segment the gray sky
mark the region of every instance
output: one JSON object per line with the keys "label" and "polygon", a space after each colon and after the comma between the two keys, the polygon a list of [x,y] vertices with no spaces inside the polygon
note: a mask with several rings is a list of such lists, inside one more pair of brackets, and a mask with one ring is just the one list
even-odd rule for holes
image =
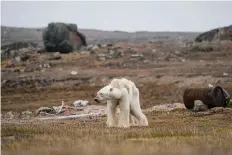
{"label": "gray sky", "polygon": [[183,2],[161,2],[156,1],[138,2],[121,1],[115,2],[86,2],[82,1],[66,2],[62,1],[58,2],[46,1],[29,2],[23,1],[25,2],[14,1],[16,2],[1,2],[1,25],[21,27],[39,27],[46,26],[50,22],[61,22],[76,23],[79,28],[89,28],[105,30],[137,31],[205,31],[213,28],[230,25],[232,24],[232,1],[222,2],[207,2],[199,1],[191,2],[187,1]]}

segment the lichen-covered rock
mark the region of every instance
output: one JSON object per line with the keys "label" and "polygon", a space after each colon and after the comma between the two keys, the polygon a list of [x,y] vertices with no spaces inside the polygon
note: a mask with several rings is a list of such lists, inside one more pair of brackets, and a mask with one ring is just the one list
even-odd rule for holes
{"label": "lichen-covered rock", "polygon": [[208,109],[208,106],[203,103],[203,102],[199,100],[195,100],[194,102],[194,106],[193,111],[197,112],[200,111],[204,111]]}

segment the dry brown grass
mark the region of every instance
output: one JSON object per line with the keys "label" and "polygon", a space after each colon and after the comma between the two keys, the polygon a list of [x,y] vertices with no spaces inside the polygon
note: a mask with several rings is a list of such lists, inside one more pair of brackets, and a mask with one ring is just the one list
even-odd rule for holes
{"label": "dry brown grass", "polygon": [[200,117],[196,117],[193,113],[183,110],[178,110],[170,113],[164,112],[154,112],[147,114],[150,125],[148,128],[140,128],[136,127],[128,129],[123,129],[113,128],[109,129],[105,128],[105,118],[102,118],[96,121],[86,123],[75,120],[40,122],[36,122],[28,124],[19,125],[7,124],[2,124],[2,137],[10,136],[14,136],[16,140],[9,141],[2,139],[2,154],[40,154],[47,155],[76,154],[127,154],[192,154],[232,154],[232,145],[231,141],[232,135],[232,114],[220,114]]}

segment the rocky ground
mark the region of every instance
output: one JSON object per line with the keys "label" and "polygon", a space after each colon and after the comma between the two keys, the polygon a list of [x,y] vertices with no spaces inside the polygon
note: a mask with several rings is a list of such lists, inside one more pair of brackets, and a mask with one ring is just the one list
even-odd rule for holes
{"label": "rocky ground", "polygon": [[[96,105],[92,100],[98,90],[112,79],[116,77],[124,77],[133,80],[139,89],[141,94],[141,104],[143,109],[149,108],[155,105],[178,103],[183,103],[182,97],[184,89],[188,87],[208,87],[208,84],[223,86],[229,93],[232,93],[232,43],[227,41],[210,43],[174,42],[156,41],[158,42],[132,43],[124,42],[95,44],[69,54],[48,53],[33,47],[31,50],[25,49],[17,53],[11,52],[10,58],[7,58],[1,61],[1,113],[3,125],[4,136],[9,138],[12,134],[15,140],[15,132],[20,132],[18,139],[9,145],[3,147],[7,155],[7,149],[14,150],[27,149],[22,146],[20,137],[24,137],[27,132],[32,133],[39,133],[35,139],[41,138],[41,132],[51,133],[46,125],[40,128],[39,131],[33,129],[38,127],[38,125],[16,127],[12,124],[7,126],[9,119],[13,122],[18,123],[20,118],[29,119],[34,117],[35,110],[42,106],[46,107],[59,106],[63,100],[69,107],[75,100],[88,100],[90,105]],[[201,135],[208,130],[205,124],[197,124],[194,132],[188,128],[184,131],[178,131],[177,126],[173,126],[170,130],[160,133],[169,135],[175,134],[180,135],[188,133],[195,133],[192,139],[196,142]],[[156,118],[149,112],[149,119],[152,123],[150,128],[144,134],[145,138],[157,137],[157,135],[152,136],[149,134],[154,127],[161,125],[156,131],[162,131],[166,128],[162,121],[166,122],[171,117],[163,113],[157,117],[161,119],[153,121]],[[214,142],[209,148],[218,146],[222,137],[231,136],[224,134],[224,127],[227,123],[231,123],[231,116],[229,113],[226,121],[219,130],[223,130],[222,136],[218,142]],[[136,132],[133,129],[125,133],[125,137],[135,138],[137,134],[142,134],[142,131]],[[190,116],[185,111],[184,114],[180,113],[173,113],[173,119],[177,123],[178,118]],[[92,132],[90,128],[83,129],[78,125],[77,127],[74,120],[70,125],[84,132]],[[92,134],[89,136],[94,139],[90,146],[99,147],[96,142],[99,137]],[[59,141],[53,134],[49,149],[53,150],[54,141]],[[118,131],[113,131],[104,130],[99,134],[107,133],[116,135]],[[209,116],[206,120],[215,118],[211,127],[217,124],[218,118]],[[210,142],[212,138],[208,138],[206,134],[202,143]],[[98,124],[103,128],[103,120],[93,126],[95,130]],[[125,142],[130,151],[133,142]],[[196,124],[200,119],[190,117]],[[182,119],[181,123],[185,126],[187,119]],[[87,155],[87,148],[80,150]],[[144,147],[141,147],[141,152],[145,151],[145,143],[143,143]],[[203,150],[203,154],[209,154],[208,150]],[[72,146],[80,141],[75,139]],[[102,149],[99,153],[106,150],[102,144]],[[116,151],[112,149],[107,152],[112,153]],[[53,129],[61,134],[58,128]],[[173,145],[176,139],[169,143]],[[61,142],[66,141],[63,136]],[[161,145],[165,145],[165,138]],[[228,144],[225,139],[222,143]],[[124,136],[121,133],[119,139]],[[232,148],[229,144],[226,148]],[[33,149],[39,146],[33,145]],[[155,152],[151,148],[150,153]],[[45,140],[42,136],[41,142]],[[67,121],[60,124],[65,124],[69,121]],[[220,114],[220,117],[226,117]],[[66,130],[66,126],[62,129]],[[182,141],[178,148],[182,145]],[[122,147],[120,144],[116,146]],[[190,142],[187,139],[186,143]],[[63,146],[63,143],[58,144]],[[232,131],[227,129],[230,133]]]}
{"label": "rocky ground", "polygon": [[69,105],[76,100],[81,99],[91,101],[98,89],[109,82],[112,78],[119,77],[125,77],[134,81],[140,90],[141,94],[141,103],[143,108],[147,108],[157,104],[182,102],[183,91],[186,87],[193,86],[199,86],[208,87],[208,84],[220,85],[226,88],[231,92],[232,69],[232,46],[231,42],[183,44],[166,44],[163,42],[140,44],[132,44],[120,42],[115,44],[104,44],[92,46],[88,46],[86,49],[68,54],[52,53],[47,53],[40,50],[31,52],[31,51],[22,52],[9,59],[3,60],[1,63],[2,68],[1,72],[2,104],[2,113],[13,110],[20,112],[24,110],[28,110],[32,111],[41,106],[47,106],[60,105],[61,101],[65,101]]}

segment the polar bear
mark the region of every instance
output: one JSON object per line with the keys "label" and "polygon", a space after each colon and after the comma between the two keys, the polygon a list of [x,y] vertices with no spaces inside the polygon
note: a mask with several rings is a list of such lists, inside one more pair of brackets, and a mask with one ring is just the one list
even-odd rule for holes
{"label": "polar bear", "polygon": [[[140,93],[138,89],[133,82],[127,79],[123,78],[119,79],[113,79],[109,84],[98,91],[96,96],[94,100],[98,103],[102,103],[107,104],[107,110],[106,108],[107,118],[107,126],[110,127],[122,127],[126,128],[130,127],[129,120],[131,118],[133,124],[137,126],[148,126],[148,121],[146,117],[142,112],[140,104]],[[119,106],[118,118],[117,120],[116,111],[117,106]]]}

